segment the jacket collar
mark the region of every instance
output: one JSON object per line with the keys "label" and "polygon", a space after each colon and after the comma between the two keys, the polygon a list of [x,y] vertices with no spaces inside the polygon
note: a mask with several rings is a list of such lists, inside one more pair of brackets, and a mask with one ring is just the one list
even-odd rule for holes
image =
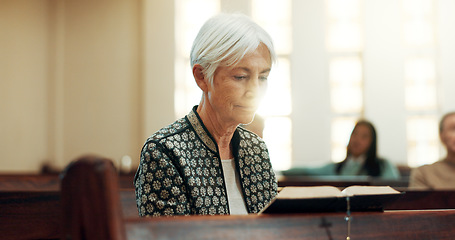
{"label": "jacket collar", "polygon": [[[197,105],[193,107],[193,108],[187,116],[188,119],[193,128],[198,136],[204,143],[208,148],[214,152],[219,152],[217,151],[218,149],[217,144],[209,132],[206,128],[197,112],[197,109],[198,105]],[[232,143],[234,156],[237,157],[238,150],[240,139],[239,131],[238,128],[237,128],[233,135],[231,142]]]}
{"label": "jacket collar", "polygon": [[208,148],[214,152],[217,152],[217,145],[216,143],[204,125],[200,117],[197,112],[197,106],[198,105],[194,106],[192,110],[187,116],[188,119],[193,128],[198,136],[204,143]]}

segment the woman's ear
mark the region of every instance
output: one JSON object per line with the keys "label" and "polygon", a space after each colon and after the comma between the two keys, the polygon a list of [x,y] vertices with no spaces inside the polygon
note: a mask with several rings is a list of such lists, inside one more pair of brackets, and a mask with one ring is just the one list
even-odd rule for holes
{"label": "woman's ear", "polygon": [[207,84],[208,86],[208,81],[203,72],[203,67],[199,64],[195,64],[193,67],[193,75],[196,82],[199,87],[203,92],[207,92],[208,89]]}

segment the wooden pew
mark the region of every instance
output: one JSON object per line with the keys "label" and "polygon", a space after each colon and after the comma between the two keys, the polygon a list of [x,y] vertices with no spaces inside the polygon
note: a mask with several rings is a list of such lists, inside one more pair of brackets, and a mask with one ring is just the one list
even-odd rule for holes
{"label": "wooden pew", "polygon": [[[192,216],[188,217],[128,219],[124,220],[127,238],[132,239],[235,239],[281,239],[315,239],[319,240],[340,239],[347,239],[348,226],[343,213],[320,213],[318,214],[307,214],[240,216]],[[453,224],[455,220],[455,211],[451,210],[447,211],[405,211],[354,213],[352,217],[350,239],[354,240],[361,239],[375,240],[394,239],[406,240],[410,239],[414,240],[419,239],[425,240],[432,239],[453,239],[455,235]]]}
{"label": "wooden pew", "polygon": [[[60,188],[60,179],[58,174],[0,174],[0,239],[59,239],[61,234],[62,218]],[[118,175],[123,216],[129,217],[138,216],[134,191],[133,186],[133,179],[134,175],[123,175]]]}
{"label": "wooden pew", "polygon": [[441,209],[455,209],[455,190],[438,190],[434,191],[428,190],[405,190],[405,194],[399,199],[395,201],[391,202],[384,206],[384,210],[413,210],[420,209],[418,210]]}
{"label": "wooden pew", "polygon": [[354,185],[364,185],[366,186],[371,185],[369,179],[366,177],[350,177],[348,178],[336,176],[279,176],[277,178],[279,187],[294,186],[321,186],[325,185],[339,187],[346,187]]}
{"label": "wooden pew", "polygon": [[395,180],[390,180],[375,178],[364,176],[278,176],[278,187],[293,186],[319,186],[326,185],[338,187],[346,187],[354,185],[375,186],[390,186],[396,188],[406,188],[408,185],[408,179],[404,178]]}
{"label": "wooden pew", "polygon": [[[348,234],[348,224],[345,220],[346,213],[324,213],[304,214],[229,216],[188,216],[153,218],[123,217],[120,211],[121,207],[114,174],[109,161],[105,159],[86,158],[69,167],[62,182],[62,204],[65,211],[64,218],[64,237],[74,239],[197,239],[345,239]],[[455,228],[451,227],[455,219],[455,210],[424,210],[419,211],[356,212],[352,214],[352,219],[350,223],[350,239],[452,239],[455,235]],[[87,184],[76,184],[87,180]]]}
{"label": "wooden pew", "polygon": [[[14,240],[21,239],[59,239],[61,234],[62,219],[60,191],[0,191],[0,239],[5,240],[10,239]],[[138,217],[134,189],[120,189],[120,195],[122,214],[125,217]]]}
{"label": "wooden pew", "polygon": [[[0,175],[0,239],[59,239],[63,230],[60,191],[60,181],[58,175]],[[280,226],[287,221],[292,221],[285,224],[299,224],[306,227],[308,223],[313,229],[316,223],[324,224],[325,218],[332,227],[329,230],[333,233],[340,230],[335,230],[340,223],[336,221],[345,214],[339,213],[323,214],[272,216],[224,216],[208,217],[198,216],[148,219],[137,218],[137,212],[134,188],[125,189],[120,186],[120,202],[126,234],[129,239],[135,239],[142,234],[157,234],[162,237],[173,236],[186,236],[185,231],[179,229],[193,228],[199,230],[204,229],[206,236],[221,234],[227,229],[240,233],[248,232],[247,236],[266,231],[261,228],[274,229],[270,224]],[[455,191],[408,191],[401,199],[386,206],[386,210],[431,209],[455,209]],[[377,222],[381,218],[389,215],[398,219],[409,212],[403,212],[387,211],[383,213],[354,213],[355,219],[360,217],[366,221]],[[428,217],[438,219],[443,217],[446,212],[434,211],[425,211],[405,218],[419,219]],[[119,175],[119,185],[131,186],[132,175]],[[165,226],[174,226],[178,229],[169,232],[164,229],[173,229]],[[225,224],[231,227],[224,229],[217,229]],[[213,227],[218,230],[214,232],[206,227]],[[356,222],[361,220],[353,220],[353,227]],[[188,225],[187,221],[193,222]],[[252,229],[259,229],[253,232]]]}
{"label": "wooden pew", "polygon": [[113,166],[112,162],[107,159],[91,156],[85,156],[70,164],[62,174],[61,193],[61,198],[63,214],[63,225],[62,238],[67,239],[95,240],[100,239],[121,240],[126,239],[123,220],[123,217],[118,189],[118,178]]}
{"label": "wooden pew", "polygon": [[0,174],[0,191],[4,192],[5,191],[59,191],[60,187],[60,180],[58,174]]}
{"label": "wooden pew", "polygon": [[[60,181],[59,174],[0,174],[0,192],[11,191],[60,191]],[[128,174],[118,174],[119,188],[122,189],[134,189],[133,181],[134,179],[134,173]]]}
{"label": "wooden pew", "polygon": [[60,191],[24,191],[6,192],[2,191],[0,194],[0,239],[58,239],[60,235],[61,217]]}
{"label": "wooden pew", "polygon": [[[61,229],[60,209],[61,205],[60,200],[60,192],[56,191],[20,191],[18,192],[0,192],[0,233],[2,233],[2,239],[55,239],[59,238]],[[425,209],[455,209],[455,191],[408,191],[402,198],[385,206],[385,210],[402,210]],[[122,189],[120,192],[120,199],[123,216],[127,219],[133,219],[138,216],[135,199],[134,189]],[[127,230],[129,222],[127,220]],[[170,219],[160,220],[165,221]]]}

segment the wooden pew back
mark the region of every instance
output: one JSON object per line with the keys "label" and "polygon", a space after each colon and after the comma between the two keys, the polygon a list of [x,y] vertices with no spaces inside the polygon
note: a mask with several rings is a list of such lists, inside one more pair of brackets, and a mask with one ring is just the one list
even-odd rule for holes
{"label": "wooden pew back", "polygon": [[61,186],[63,213],[64,220],[63,233],[65,239],[79,240],[97,240],[101,239],[120,240],[126,239],[126,237],[119,195],[118,178],[114,167],[111,161],[107,159],[91,156],[85,156],[75,161],[68,166],[63,174]]}
{"label": "wooden pew back", "polygon": [[[33,239],[60,239],[62,234],[62,211],[60,191],[39,191],[34,190],[30,191],[0,191],[0,239],[4,240]],[[120,192],[121,207],[123,216],[130,218],[139,216],[136,205],[134,189],[121,189]]]}
{"label": "wooden pew back", "polygon": [[[0,192],[4,192],[33,191],[60,191],[60,178],[58,174],[0,174]],[[118,174],[119,188],[122,189],[134,189],[133,181],[134,179],[134,174]]]}
{"label": "wooden pew back", "polygon": [[44,174],[46,175],[38,174],[0,174],[0,192],[11,191],[59,191],[60,187],[60,180],[58,174]]}
{"label": "wooden pew back", "polygon": [[0,192],[0,239],[8,240],[9,239],[15,240],[22,239],[58,239],[60,235],[62,218],[61,217],[60,192],[56,191],[16,191],[4,192]]}

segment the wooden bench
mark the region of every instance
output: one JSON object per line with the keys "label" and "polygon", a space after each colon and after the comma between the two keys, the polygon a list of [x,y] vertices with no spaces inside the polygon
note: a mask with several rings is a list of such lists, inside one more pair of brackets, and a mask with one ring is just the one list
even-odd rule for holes
{"label": "wooden bench", "polygon": [[442,209],[455,209],[455,191],[451,190],[439,190],[435,191],[427,190],[405,190],[405,194],[399,199],[395,201],[391,202],[384,206],[385,210],[419,210]]}
{"label": "wooden bench", "polygon": [[[339,213],[330,213],[320,214],[307,214],[240,216],[199,216],[164,218],[142,218],[128,218],[124,220],[127,239],[240,239],[281,239],[316,239],[320,240],[339,239],[346,239],[348,226],[345,220],[345,214]],[[425,240],[432,239],[453,239],[455,235],[453,224],[455,220],[455,210],[438,211],[433,210],[429,211],[404,211],[357,213],[352,214],[351,231],[351,240],[362,239],[374,240],[395,239],[405,240],[410,239],[414,240],[419,239]]]}
{"label": "wooden bench", "polygon": [[[15,191],[60,191],[60,179],[59,174],[0,174],[0,192]],[[118,174],[119,189],[134,189],[133,181],[134,179],[134,174]]]}
{"label": "wooden bench", "polygon": [[[7,239],[59,239],[61,234],[62,216],[60,191],[0,191],[0,239],[4,240]],[[123,217],[138,217],[134,189],[123,189],[119,192]]]}
{"label": "wooden bench", "polygon": [[[0,239],[60,239],[62,230],[62,213],[60,188],[61,182],[58,174],[0,174]],[[133,175],[117,175],[119,180],[120,196],[122,207],[122,214],[126,217],[133,217],[138,216],[134,191],[133,186]]]}
{"label": "wooden bench", "polygon": [[[64,234],[67,239],[198,239],[346,239],[348,232],[348,222],[346,222],[344,213],[326,213],[274,215],[222,216],[188,216],[153,218],[126,217],[122,216],[116,177],[109,161],[104,159],[85,158],[69,167],[63,179],[62,186],[62,203],[65,211],[64,218]],[[352,219],[350,223],[350,239],[452,239],[455,235],[455,229],[452,225],[455,220],[455,210],[423,210],[417,211],[358,212],[352,214]]]}
{"label": "wooden bench", "polygon": [[396,188],[407,188],[408,184],[408,179],[404,178],[395,180],[389,180],[385,179],[373,178],[365,176],[278,176],[278,187],[293,186],[317,186],[326,185],[338,187],[346,187],[354,185],[375,186],[390,186]]}
{"label": "wooden bench", "polygon": [[0,192],[11,191],[60,191],[60,180],[58,174],[0,174]]}
{"label": "wooden bench", "polygon": [[[346,234],[346,224],[343,213],[306,214],[294,215],[261,215],[239,216],[200,216],[161,218],[141,218],[137,217],[135,194],[132,188],[126,189],[119,186],[110,189],[114,196],[118,196],[121,224],[128,239],[149,239],[152,235],[159,239],[177,239],[185,237],[187,239],[209,239],[227,237],[224,239],[254,239],[260,235],[267,239],[272,239],[281,234],[289,239],[305,236],[315,239],[330,239],[335,236]],[[9,175],[0,177],[0,239],[62,239],[63,223],[62,202],[60,188],[61,184],[58,175],[48,176]],[[393,230],[402,226],[407,235],[394,235],[410,240],[414,231],[428,237],[429,233],[441,231],[434,236],[452,233],[447,231],[445,223],[453,221],[453,210],[445,211],[387,211],[383,213],[354,213],[352,224],[352,239],[365,239],[365,231],[361,228],[374,229],[378,226],[388,226]],[[402,198],[386,206],[386,210],[431,209],[455,209],[455,191],[407,191]],[[111,171],[111,181],[105,181],[101,186],[110,182],[122,182],[122,177],[128,184],[132,182],[132,176],[119,176],[113,168],[103,167],[102,171]],[[79,183],[69,189],[70,191],[85,186],[94,186],[100,180],[96,178],[85,178],[89,180],[85,184]],[[105,193],[103,186],[99,192],[78,195],[77,197],[100,199],[99,193]],[[110,160],[91,157],[86,157],[89,161],[102,162],[102,165],[109,164]],[[387,229],[380,227],[378,238],[368,237],[370,239],[379,239]],[[419,232],[426,228],[432,228],[424,233]],[[108,199],[104,202],[109,202],[109,196],[103,196]],[[86,168],[94,167],[91,165]]]}
{"label": "wooden bench", "polygon": [[60,199],[60,192],[56,191],[18,191],[14,192],[0,192],[0,239],[58,239],[61,231],[60,229],[62,217]]}

